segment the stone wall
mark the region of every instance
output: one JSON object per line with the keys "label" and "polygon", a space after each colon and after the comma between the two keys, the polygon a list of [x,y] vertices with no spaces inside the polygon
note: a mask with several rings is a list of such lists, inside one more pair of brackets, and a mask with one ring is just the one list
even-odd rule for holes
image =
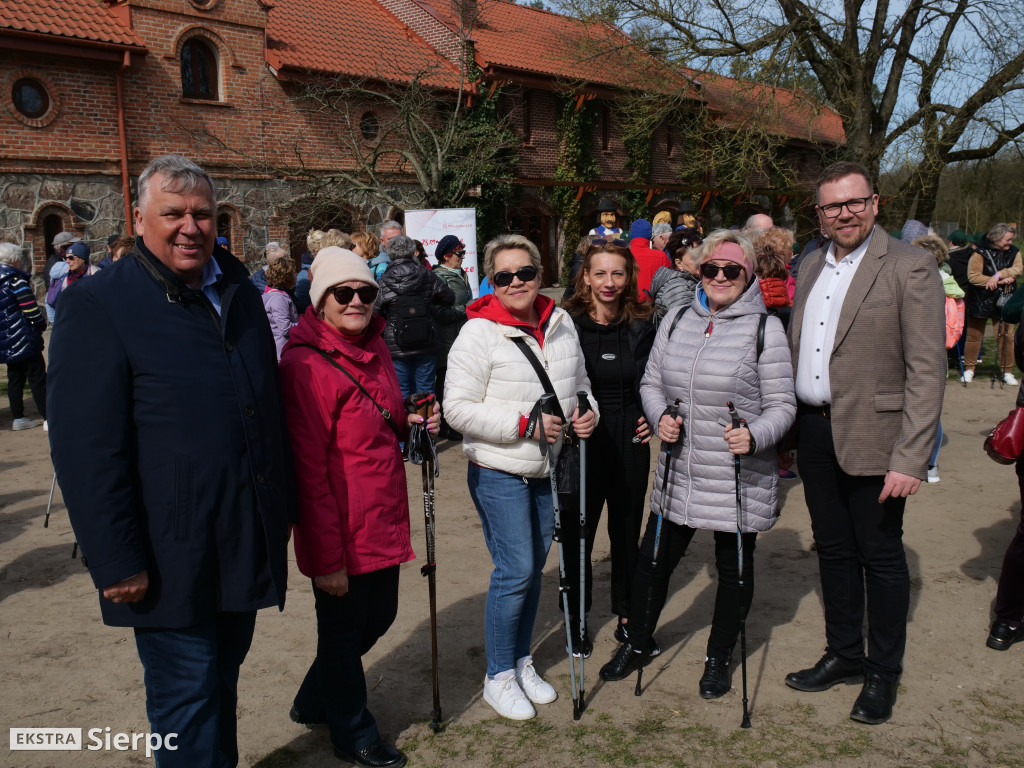
{"label": "stone wall", "polygon": [[[52,175],[0,173],[0,238],[21,245],[26,257],[31,257],[33,273],[41,271],[47,258],[44,219],[53,214],[61,218],[63,231],[73,231],[88,244],[95,260],[105,255],[107,240],[111,235],[125,233],[124,208],[119,177],[100,175]],[[281,180],[216,178],[219,213],[229,213],[233,220],[233,252],[243,260],[259,259],[268,241],[277,240],[287,247],[288,237],[287,215],[283,210],[296,194],[291,184]],[[132,193],[134,197],[136,180],[132,178]]]}

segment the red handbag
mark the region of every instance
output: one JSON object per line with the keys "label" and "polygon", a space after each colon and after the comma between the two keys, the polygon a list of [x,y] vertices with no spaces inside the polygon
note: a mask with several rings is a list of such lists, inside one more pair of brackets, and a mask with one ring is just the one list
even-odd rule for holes
{"label": "red handbag", "polygon": [[1017,407],[989,433],[984,443],[984,448],[990,458],[1001,464],[1014,464],[1024,452],[1024,407]]}

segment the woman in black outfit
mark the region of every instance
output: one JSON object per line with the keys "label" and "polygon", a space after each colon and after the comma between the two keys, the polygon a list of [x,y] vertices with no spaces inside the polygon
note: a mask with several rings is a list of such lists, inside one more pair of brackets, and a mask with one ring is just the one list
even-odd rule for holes
{"label": "woman in black outfit", "polygon": [[[629,601],[650,472],[650,428],[642,412],[639,387],[656,332],[650,320],[654,306],[639,301],[637,284],[638,266],[628,249],[608,241],[588,247],[576,278],[574,294],[564,305],[577,327],[587,371],[602,418],[589,441],[587,455],[585,611],[590,611],[592,578],[591,553],[602,510],[608,504],[608,532],[611,545],[611,610],[619,617],[615,637],[624,643],[628,636]],[[578,640],[579,579],[578,515],[568,512],[562,521],[566,544],[564,548],[569,585],[569,609],[573,619],[573,653],[589,656],[593,647],[588,632]],[[578,509],[578,498],[563,506],[568,510]]]}

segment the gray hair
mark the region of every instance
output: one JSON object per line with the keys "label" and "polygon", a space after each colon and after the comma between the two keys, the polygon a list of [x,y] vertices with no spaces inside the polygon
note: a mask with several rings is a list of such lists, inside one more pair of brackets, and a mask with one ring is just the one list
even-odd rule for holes
{"label": "gray hair", "polygon": [[387,220],[380,225],[379,232],[381,234],[386,231],[391,230],[396,230],[404,233],[404,229],[401,223],[394,220]]}
{"label": "gray hair", "polygon": [[174,194],[179,194],[192,191],[205,182],[209,186],[215,207],[217,195],[215,185],[209,174],[202,168],[184,156],[176,154],[169,154],[157,158],[150,162],[139,177],[137,205],[138,209],[144,212],[149,195],[149,186],[153,176],[159,174],[163,176],[162,190]]}
{"label": "gray hair", "polygon": [[11,266],[20,269],[23,265],[24,261],[22,251],[20,247],[13,243],[7,242],[0,242],[0,264]]}
{"label": "gray hair", "polygon": [[280,258],[288,257],[289,255],[288,251],[276,243],[268,245],[266,252],[266,258],[268,263],[273,260]]}
{"label": "gray hair", "polygon": [[415,241],[404,235],[396,235],[388,242],[388,255],[393,260],[412,259],[416,251]]}
{"label": "gray hair", "polygon": [[747,232],[755,230],[767,229],[774,225],[762,226],[757,225],[757,218],[763,216],[772,221],[771,216],[768,214],[758,212],[750,215],[745,222],[742,231]]}
{"label": "gray hair", "polygon": [[1007,234],[1011,234],[1016,235],[1016,229],[1011,225],[1004,223],[997,223],[991,227],[986,236],[989,243],[994,243],[1001,239]]}
{"label": "gray hair", "polygon": [[493,282],[495,256],[504,251],[518,249],[528,251],[531,263],[540,273],[542,269],[541,257],[536,245],[524,236],[516,234],[507,234],[498,236],[486,244],[484,254],[484,272],[489,281]]}
{"label": "gray hair", "polygon": [[698,265],[713,258],[715,250],[724,243],[733,243],[739,246],[747,263],[748,279],[754,276],[757,263],[753,244],[749,238],[742,233],[725,229],[719,229],[711,232],[694,255],[694,262]]}

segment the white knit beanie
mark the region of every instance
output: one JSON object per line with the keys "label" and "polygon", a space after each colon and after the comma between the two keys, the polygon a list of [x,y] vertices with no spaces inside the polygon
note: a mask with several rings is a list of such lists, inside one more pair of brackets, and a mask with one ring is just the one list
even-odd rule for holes
{"label": "white knit beanie", "polygon": [[378,287],[372,272],[364,259],[353,252],[336,246],[328,246],[320,250],[311,265],[310,270],[312,277],[310,292],[312,306],[318,311],[325,294],[332,288],[347,281],[357,281]]}

